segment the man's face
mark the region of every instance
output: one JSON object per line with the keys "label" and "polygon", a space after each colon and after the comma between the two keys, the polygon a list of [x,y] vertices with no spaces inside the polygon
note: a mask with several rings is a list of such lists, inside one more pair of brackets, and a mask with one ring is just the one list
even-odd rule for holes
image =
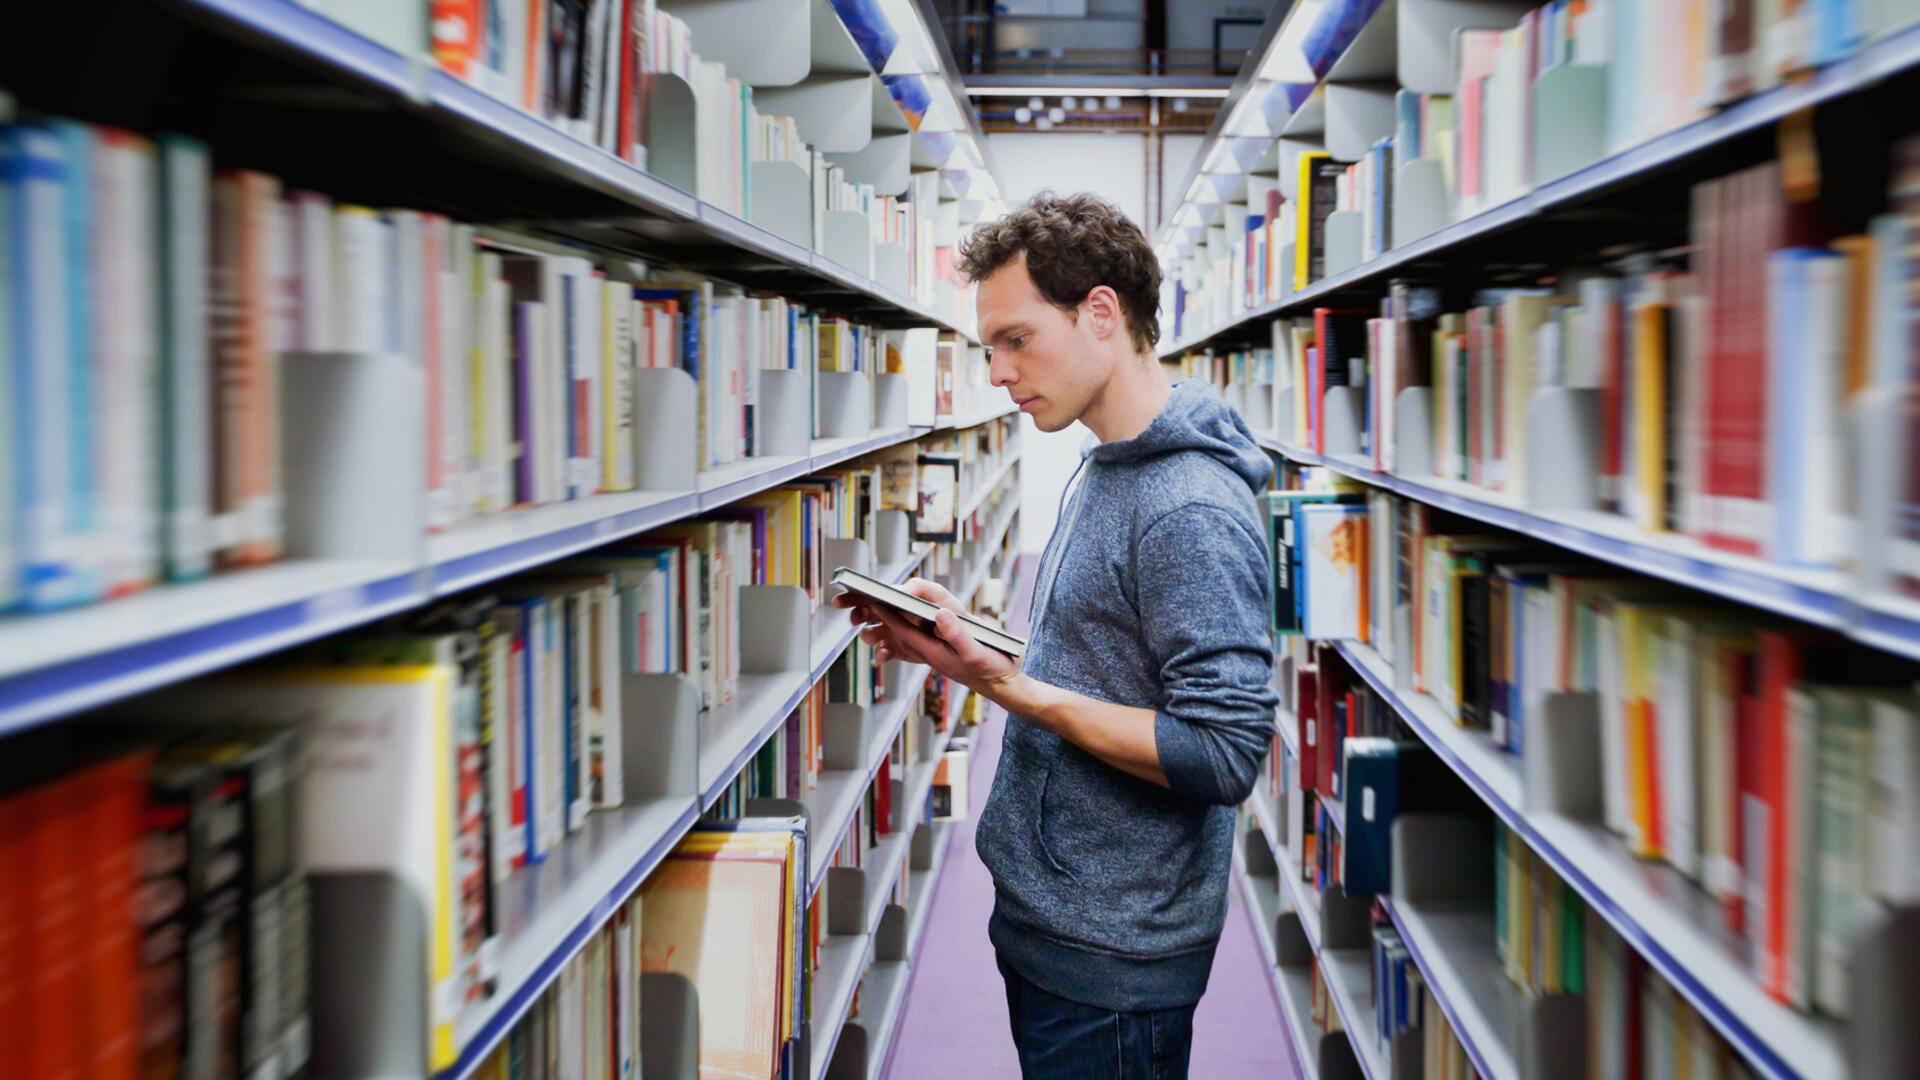
{"label": "man's face", "polygon": [[1076,319],[1048,302],[1034,286],[1021,255],[979,283],[976,301],[981,340],[991,349],[990,374],[993,385],[1007,388],[1021,411],[1031,414],[1040,430],[1051,432],[1066,428],[1086,411],[1108,380],[1111,361],[1099,347],[1088,317]]}

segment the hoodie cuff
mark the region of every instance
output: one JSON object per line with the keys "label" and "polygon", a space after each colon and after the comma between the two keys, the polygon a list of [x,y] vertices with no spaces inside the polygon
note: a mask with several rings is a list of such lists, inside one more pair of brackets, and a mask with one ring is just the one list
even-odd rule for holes
{"label": "hoodie cuff", "polygon": [[1155,718],[1155,738],[1160,767],[1167,778],[1170,790],[1181,796],[1211,803],[1222,803],[1227,795],[1202,734],[1191,724],[1182,721],[1165,711],[1159,711]]}

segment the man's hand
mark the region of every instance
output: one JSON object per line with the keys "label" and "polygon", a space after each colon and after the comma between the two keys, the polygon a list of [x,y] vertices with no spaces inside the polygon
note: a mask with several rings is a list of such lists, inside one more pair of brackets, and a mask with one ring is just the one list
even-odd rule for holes
{"label": "man's hand", "polygon": [[1019,663],[1004,654],[975,642],[956,613],[965,612],[957,598],[939,584],[917,577],[902,585],[903,590],[943,609],[936,618],[933,634],[914,626],[890,608],[848,591],[833,596],[834,606],[850,610],[850,621],[861,628],[861,638],[877,649],[877,659],[923,664],[996,702],[1019,675]]}

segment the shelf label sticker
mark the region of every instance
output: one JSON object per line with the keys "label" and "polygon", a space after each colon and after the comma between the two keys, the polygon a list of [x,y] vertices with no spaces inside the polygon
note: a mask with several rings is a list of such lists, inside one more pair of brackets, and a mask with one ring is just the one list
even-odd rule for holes
{"label": "shelf label sticker", "polygon": [[1371,786],[1362,787],[1361,800],[1362,819],[1367,822],[1373,822],[1375,818],[1375,789]]}

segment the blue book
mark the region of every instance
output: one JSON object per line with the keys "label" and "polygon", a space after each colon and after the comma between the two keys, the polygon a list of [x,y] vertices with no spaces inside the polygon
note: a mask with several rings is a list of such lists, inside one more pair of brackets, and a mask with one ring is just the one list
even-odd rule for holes
{"label": "blue book", "polygon": [[[11,314],[14,416],[15,494],[18,574],[13,592],[31,610],[48,610],[85,601],[91,594],[71,544],[81,512],[73,500],[85,497],[83,458],[73,455],[75,440],[86,438],[85,364],[75,362],[84,355],[86,311],[86,215],[83,163],[74,164],[71,133],[41,125],[17,125],[2,129],[6,196],[15,228],[8,238],[14,283]],[[80,265],[68,266],[77,253]]]}
{"label": "blue book", "polygon": [[1374,179],[1374,216],[1375,227],[1367,257],[1376,259],[1391,247],[1390,228],[1391,191],[1393,182],[1394,137],[1384,137],[1372,146]]}
{"label": "blue book", "polygon": [[1813,47],[1810,59],[1816,64],[1826,64],[1844,57],[1856,49],[1865,37],[1861,0],[1814,0],[1808,5],[1811,9]]}
{"label": "blue book", "polygon": [[1384,0],[1332,0],[1321,8],[1300,45],[1302,54],[1317,78],[1325,76],[1356,38]]}
{"label": "blue book", "polygon": [[1830,395],[1820,395],[1816,379],[1831,372],[1815,372],[1816,360],[1809,342],[1809,320],[1816,261],[1844,259],[1837,253],[1823,249],[1790,248],[1775,251],[1769,256],[1767,304],[1771,345],[1766,374],[1768,389],[1767,473],[1773,524],[1770,557],[1789,564],[1808,562],[1811,554],[1801,542],[1801,518],[1808,512],[1805,462],[1809,435],[1808,414]]}

